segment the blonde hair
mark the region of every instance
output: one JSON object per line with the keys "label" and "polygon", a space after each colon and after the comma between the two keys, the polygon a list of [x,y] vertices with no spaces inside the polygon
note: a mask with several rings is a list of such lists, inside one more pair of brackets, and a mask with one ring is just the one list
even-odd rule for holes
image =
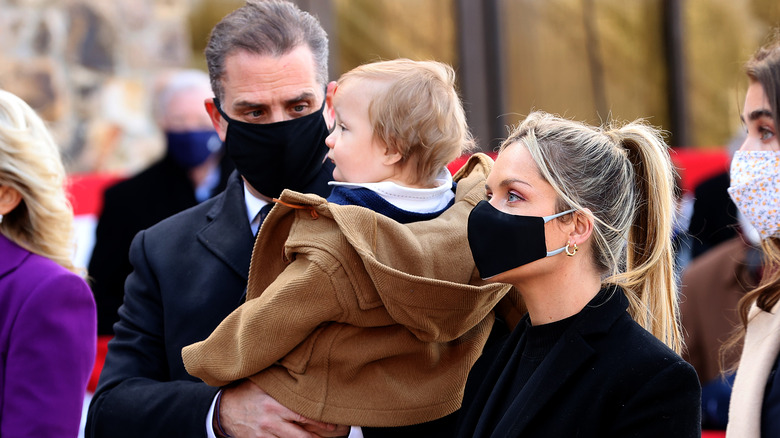
{"label": "blonde hair", "polygon": [[0,185],[16,189],[21,195],[21,203],[4,217],[0,225],[0,232],[18,245],[32,252],[48,258],[71,271],[78,272],[71,260],[74,247],[73,213],[65,192],[65,172],[58,148],[43,121],[22,99],[4,90],[0,90]]}
{"label": "blonde hair", "polygon": [[368,115],[375,137],[402,155],[402,165],[413,164],[418,180],[413,183],[431,183],[443,167],[466,152],[474,149],[475,144],[468,128],[464,110],[456,88],[454,70],[446,64],[434,61],[414,61],[407,59],[386,60],[362,65],[342,75],[338,82],[339,86],[354,80],[366,80],[382,82],[385,86],[379,87],[366,98],[370,99]]}
{"label": "blonde hair", "polygon": [[678,322],[677,284],[675,278],[672,241],[675,173],[666,145],[658,130],[639,120],[622,126],[594,127],[541,112],[534,112],[525,119],[502,145],[502,149],[517,141],[527,147],[542,177],[551,184],[558,196],[557,210],[561,212],[570,209],[591,209],[594,218],[593,243],[593,260],[605,284],[616,284],[623,288],[629,301],[629,313],[643,327],[678,353],[683,348]]}

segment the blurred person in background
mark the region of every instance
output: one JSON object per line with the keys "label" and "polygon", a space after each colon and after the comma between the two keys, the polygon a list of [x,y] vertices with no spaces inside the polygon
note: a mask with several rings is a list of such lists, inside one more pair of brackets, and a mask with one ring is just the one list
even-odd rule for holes
{"label": "blurred person in background", "polygon": [[166,139],[166,152],[164,157],[139,174],[107,189],[104,195],[103,209],[97,226],[95,245],[88,268],[90,283],[97,302],[99,335],[113,335],[113,325],[118,319],[117,311],[123,300],[125,280],[132,270],[128,255],[131,242],[135,234],[174,214],[205,201],[223,190],[233,166],[223,151],[222,143],[211,122],[209,115],[203,109],[203,101],[212,96],[208,74],[199,70],[180,70],[161,77],[162,82],[154,97],[154,115]]}
{"label": "blurred person in background", "polygon": [[780,125],[780,31],[776,31],[773,39],[755,53],[745,66],[749,82],[742,114],[747,133],[745,141],[733,157],[730,172],[730,185],[728,192],[740,211],[759,233],[764,254],[764,268],[758,287],[746,294],[739,302],[740,331],[724,346],[726,351],[742,343],[742,351],[736,373],[728,414],[727,437],[732,438],[780,437],[780,373],[778,373],[780,345],[780,143],[777,136]]}
{"label": "blurred person in background", "polygon": [[0,90],[0,377],[0,437],[73,437],[78,434],[86,385],[94,363],[96,348],[96,317],[94,300],[87,284],[77,273],[72,261],[74,250],[73,213],[64,188],[66,176],[58,148],[42,120],[24,101],[9,92]]}

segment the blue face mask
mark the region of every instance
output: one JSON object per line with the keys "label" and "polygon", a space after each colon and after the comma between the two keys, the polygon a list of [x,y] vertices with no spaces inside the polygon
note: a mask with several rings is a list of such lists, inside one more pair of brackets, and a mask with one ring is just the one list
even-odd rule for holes
{"label": "blue face mask", "polygon": [[477,204],[471,212],[468,219],[468,240],[476,266],[482,279],[487,279],[501,273],[546,257],[556,255],[564,251],[564,247],[549,252],[546,246],[544,225],[551,220],[576,211],[572,209],[546,217],[513,215],[502,212],[494,207],[487,201],[483,200]]}
{"label": "blue face mask", "polygon": [[205,162],[207,158],[221,149],[222,144],[217,133],[213,130],[201,130],[198,131],[166,132],[167,146],[167,153],[176,164],[185,169],[191,169]]}

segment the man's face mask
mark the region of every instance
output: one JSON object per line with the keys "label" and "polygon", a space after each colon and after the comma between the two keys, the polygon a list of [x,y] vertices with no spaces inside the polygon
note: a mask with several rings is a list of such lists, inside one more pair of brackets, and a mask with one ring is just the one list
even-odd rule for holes
{"label": "man's face mask", "polygon": [[299,118],[268,124],[252,124],[232,119],[221,110],[219,100],[215,98],[214,103],[220,114],[228,123],[225,143],[227,153],[234,163],[238,171],[255,190],[268,197],[278,197],[285,188],[301,192],[316,176],[321,168],[328,150],[324,142],[328,134],[327,125],[320,110]]}
{"label": "man's face mask", "polygon": [[483,200],[477,204],[471,212],[468,219],[468,238],[473,257],[481,278],[486,280],[496,275],[543,258],[561,253],[566,247],[547,252],[545,238],[545,224],[551,220],[575,211],[573,209],[545,217],[513,215],[499,211],[488,202]]}

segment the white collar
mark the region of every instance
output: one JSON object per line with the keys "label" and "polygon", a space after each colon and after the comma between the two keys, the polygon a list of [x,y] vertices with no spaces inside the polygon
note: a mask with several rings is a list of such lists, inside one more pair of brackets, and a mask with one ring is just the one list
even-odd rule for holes
{"label": "white collar", "polygon": [[393,205],[403,210],[420,213],[429,213],[439,211],[445,208],[454,197],[452,190],[453,179],[451,174],[447,168],[443,168],[435,180],[436,188],[414,188],[406,187],[390,181],[386,181],[375,183],[356,183],[329,181],[328,185],[358,188],[365,188],[371,190]]}

